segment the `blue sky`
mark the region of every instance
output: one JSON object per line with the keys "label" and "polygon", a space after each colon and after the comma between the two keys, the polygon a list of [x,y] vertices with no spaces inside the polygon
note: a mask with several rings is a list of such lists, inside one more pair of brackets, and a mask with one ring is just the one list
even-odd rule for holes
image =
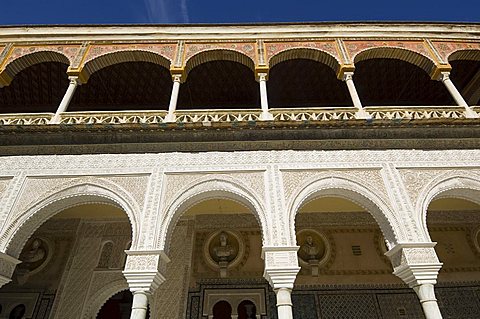
{"label": "blue sky", "polygon": [[3,0],[0,9],[0,25],[23,24],[113,24],[136,23],[230,23],[330,21],[383,21],[387,20],[412,21],[455,21],[480,22],[480,0],[459,0],[455,1],[437,0],[333,0],[171,0],[11,0]]}

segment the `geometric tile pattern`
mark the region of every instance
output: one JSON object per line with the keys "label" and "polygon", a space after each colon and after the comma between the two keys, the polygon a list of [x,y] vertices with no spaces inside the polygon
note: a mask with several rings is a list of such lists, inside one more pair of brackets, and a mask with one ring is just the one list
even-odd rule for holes
{"label": "geometric tile pattern", "polygon": [[[377,294],[376,296],[381,310],[382,318],[400,319],[404,318],[415,319],[425,319],[423,311],[417,297],[414,293],[397,293],[393,294]],[[403,314],[398,310],[402,310],[405,312]]]}
{"label": "geometric tile pattern", "polygon": [[378,317],[377,307],[375,297],[373,294],[334,294],[330,295],[318,295],[321,317],[323,319],[373,319]]}

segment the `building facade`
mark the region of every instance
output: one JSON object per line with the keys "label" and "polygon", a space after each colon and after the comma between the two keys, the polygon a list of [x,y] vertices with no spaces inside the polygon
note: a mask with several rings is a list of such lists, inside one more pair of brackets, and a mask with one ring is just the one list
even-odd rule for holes
{"label": "building facade", "polygon": [[160,26],[52,26],[0,27],[0,318],[280,318],[476,318],[480,316],[480,107],[480,24],[351,23],[308,24]]}

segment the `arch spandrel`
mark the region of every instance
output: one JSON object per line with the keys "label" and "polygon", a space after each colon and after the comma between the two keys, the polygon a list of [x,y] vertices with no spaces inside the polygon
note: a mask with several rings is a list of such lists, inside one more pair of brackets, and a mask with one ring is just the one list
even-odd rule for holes
{"label": "arch spandrel", "polygon": [[129,220],[132,232],[132,246],[135,247],[138,241],[140,208],[130,194],[114,183],[109,182],[98,179],[95,181],[87,181],[80,179],[62,185],[42,195],[40,199],[18,214],[10,221],[0,238],[0,250],[12,256],[18,256],[29,237],[47,220],[65,209],[85,204],[90,204],[94,203],[110,205],[120,208],[125,212]]}
{"label": "arch spandrel", "polygon": [[268,63],[270,68],[272,68],[276,65],[282,62],[290,60],[299,59],[305,59],[315,61],[326,65],[332,69],[336,73],[339,71],[341,63],[338,57],[334,55],[327,51],[314,47],[288,47],[284,49],[276,52],[275,54],[268,57]]}
{"label": "arch spandrel", "polygon": [[70,66],[80,50],[80,45],[60,45],[58,46],[13,46],[4,61],[0,61],[0,73],[6,72],[12,79],[16,74],[29,67],[36,64],[46,62],[59,62]]}
{"label": "arch spandrel", "polygon": [[378,58],[395,59],[407,62],[417,66],[425,71],[429,75],[433,74],[436,67],[436,63],[435,59],[428,51],[425,46],[424,42],[417,42],[413,41],[407,42],[395,42],[373,41],[345,41],[345,45],[349,55],[354,63],[357,63],[365,60]]}
{"label": "arch spandrel", "polygon": [[443,41],[431,40],[432,44],[438,54],[441,58],[443,63],[448,63],[448,61],[451,61],[451,55],[459,51],[468,51],[472,50],[473,51],[480,50],[480,42],[473,42],[451,41]]}
{"label": "arch spandrel", "polygon": [[[85,61],[80,68],[87,79],[94,73],[106,67],[125,62],[148,62],[156,64],[169,70],[173,58],[164,53],[162,49],[155,50],[148,46],[146,47],[138,45],[134,46],[117,47],[113,46],[103,47],[94,47],[90,49],[85,58]],[[174,51],[173,45],[167,47]]]}
{"label": "arch spandrel", "polygon": [[418,195],[415,207],[416,218],[424,233],[425,239],[430,240],[429,232],[427,226],[427,213],[429,205],[433,200],[443,198],[457,198],[467,200],[480,205],[480,175],[478,172],[458,171],[449,171],[442,174],[438,174],[435,178],[431,179],[423,188]]}
{"label": "arch spandrel", "polygon": [[[242,51],[232,47],[221,48],[216,45],[214,46],[212,45],[205,48],[200,47],[195,49],[194,54],[192,54],[192,46],[187,46],[185,60],[185,76],[188,76],[189,72],[194,68],[204,63],[215,61],[228,61],[237,62],[246,66],[254,72],[255,70],[255,58],[251,56],[246,54]],[[254,44],[252,44],[252,51],[254,51]]]}
{"label": "arch spandrel", "polygon": [[173,231],[182,214],[192,207],[206,200],[213,199],[225,199],[234,201],[248,208],[256,218],[261,229],[263,245],[268,245],[270,240],[269,231],[271,227],[269,220],[266,215],[266,210],[259,196],[238,180],[224,176],[213,175],[198,179],[187,186],[178,191],[172,196],[173,200],[163,209],[163,213],[159,217],[159,228],[156,236],[157,240],[156,249],[168,251]]}
{"label": "arch spandrel", "polygon": [[292,244],[296,243],[295,234],[295,218],[302,206],[312,200],[323,197],[339,197],[351,201],[366,210],[373,216],[382,232],[384,237],[389,243],[394,244],[398,243],[406,238],[406,230],[400,217],[395,215],[394,211],[386,200],[376,194],[379,192],[374,188],[365,185],[366,183],[352,178],[339,175],[324,175],[322,176],[316,176],[300,183],[288,201],[287,206],[287,210],[289,215],[288,219],[291,227],[290,231]]}

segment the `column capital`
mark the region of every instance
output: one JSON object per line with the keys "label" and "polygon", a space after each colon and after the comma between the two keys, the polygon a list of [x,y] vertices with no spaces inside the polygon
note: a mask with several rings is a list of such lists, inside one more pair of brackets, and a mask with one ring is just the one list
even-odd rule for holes
{"label": "column capital", "polygon": [[412,288],[419,285],[428,284],[435,284],[437,279],[439,270],[441,269],[442,265],[439,261],[434,248],[437,242],[427,242],[423,243],[399,243],[384,255],[390,258],[394,271],[393,273],[401,279]]}
{"label": "column capital", "polygon": [[186,81],[186,77],[185,68],[181,67],[171,67],[170,69],[170,73],[172,77],[172,81],[177,82],[183,83]]}
{"label": "column capital", "polygon": [[436,65],[431,74],[431,79],[441,81],[443,81],[444,74],[447,74],[448,77],[450,73],[452,69],[452,68],[450,64],[438,64],[440,65]]}
{"label": "column capital", "polygon": [[2,252],[0,252],[0,287],[10,282],[16,266],[17,265],[22,262],[21,261],[13,257]]}
{"label": "column capital", "polygon": [[352,79],[355,70],[355,66],[352,64],[342,64],[344,65],[340,65],[338,70],[337,73],[337,78],[340,80],[346,81],[348,79]]}
{"label": "column capital", "polygon": [[90,76],[83,68],[73,69],[74,68],[71,68],[67,69],[67,74],[70,81],[73,79],[71,78],[76,78],[77,84],[79,84],[79,85],[87,83],[88,80]]}
{"label": "column capital", "polygon": [[278,289],[282,288],[293,289],[294,283],[299,270],[297,252],[300,246],[289,246],[287,247],[262,247],[262,258],[264,259],[265,263],[264,277],[268,280],[273,289]]}
{"label": "column capital", "polygon": [[255,77],[257,81],[267,81],[268,79],[269,71],[269,67],[265,65],[260,65],[255,67]]}
{"label": "column capital", "polygon": [[160,250],[138,251],[126,250],[127,258],[126,264],[123,273],[132,292],[140,292],[152,294],[165,279],[164,275],[166,271],[166,264],[171,261],[164,252]]}
{"label": "column capital", "polygon": [[10,85],[13,79],[5,70],[0,70],[0,88]]}

